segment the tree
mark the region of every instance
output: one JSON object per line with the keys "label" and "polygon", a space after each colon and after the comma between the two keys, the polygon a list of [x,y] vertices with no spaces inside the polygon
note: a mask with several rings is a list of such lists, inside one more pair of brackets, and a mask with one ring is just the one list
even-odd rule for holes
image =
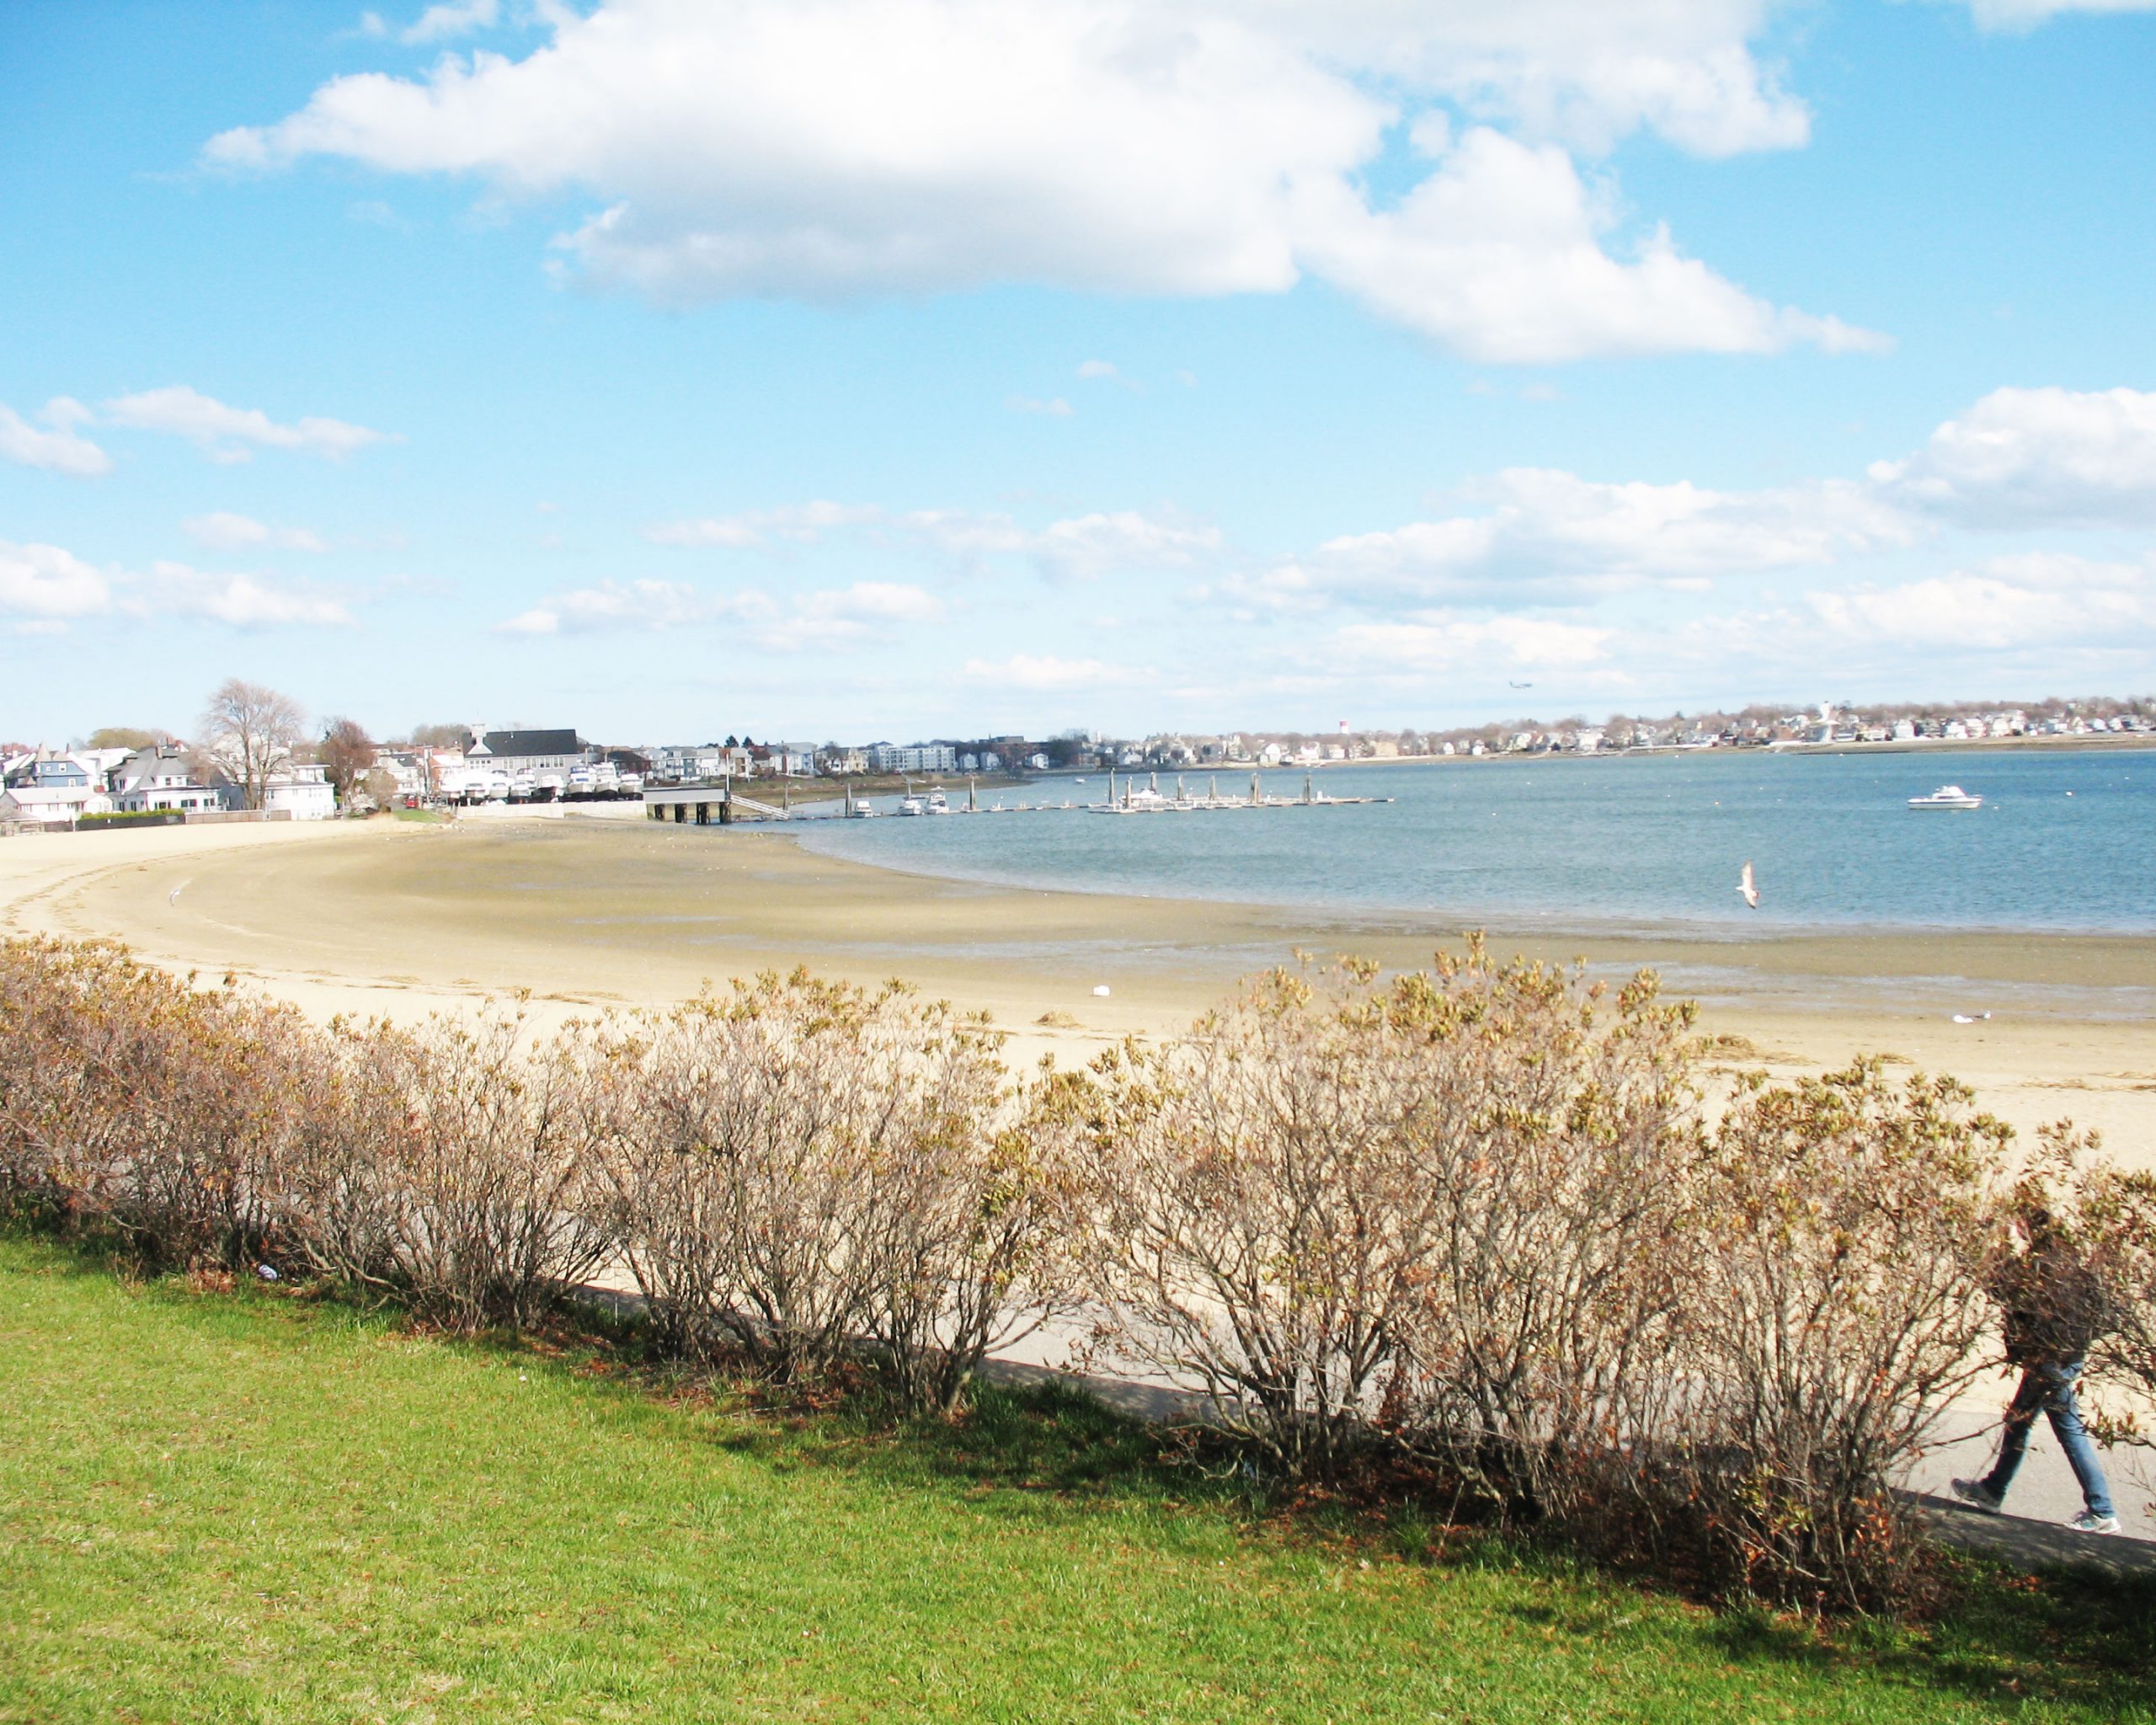
{"label": "tree", "polygon": [[366,774],[362,788],[378,809],[391,809],[398,806],[398,781],[387,770],[377,766]]}
{"label": "tree", "polygon": [[86,746],[91,749],[122,748],[138,750],[150,748],[168,739],[162,733],[131,727],[104,727],[92,732]]}
{"label": "tree", "polygon": [[466,741],[467,728],[459,724],[437,724],[417,725],[412,728],[408,740],[414,747],[434,748],[462,748]]}
{"label": "tree", "polygon": [[341,805],[349,803],[354,785],[376,765],[377,749],[362,726],[347,718],[339,717],[327,721],[318,750],[319,760]]}
{"label": "tree", "polygon": [[292,748],[304,729],[304,713],[294,700],[277,691],[234,678],[227,680],[211,697],[201,717],[198,745],[209,761],[241,787],[248,809],[262,808],[270,775],[290,761]]}

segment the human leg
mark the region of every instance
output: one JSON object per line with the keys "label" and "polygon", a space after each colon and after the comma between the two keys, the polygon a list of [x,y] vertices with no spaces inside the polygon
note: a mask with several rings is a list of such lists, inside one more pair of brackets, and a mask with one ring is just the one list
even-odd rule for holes
{"label": "human leg", "polygon": [[2115,1514],[2105,1473],[2079,1408],[2076,1386],[2082,1363],[2076,1361],[2063,1365],[2045,1365],[2036,1368],[2031,1375],[2044,1379],[2046,1393],[2042,1406],[2083,1492],[2088,1509],[2098,1518],[2109,1518]]}
{"label": "human leg", "polygon": [[1992,1471],[1978,1483],[1994,1502],[2002,1501],[2026,1452],[2031,1430],[2048,1396],[2048,1386],[2035,1369],[2025,1370],[2004,1417],[1999,1454]]}

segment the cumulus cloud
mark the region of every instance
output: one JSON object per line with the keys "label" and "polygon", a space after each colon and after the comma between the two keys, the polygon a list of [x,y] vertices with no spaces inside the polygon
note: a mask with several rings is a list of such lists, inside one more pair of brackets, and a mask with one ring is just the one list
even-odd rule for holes
{"label": "cumulus cloud", "polygon": [[399,33],[399,40],[407,45],[423,45],[442,41],[495,26],[499,19],[499,0],[446,0],[428,7],[414,24]]}
{"label": "cumulus cloud", "polygon": [[1343,599],[1369,604],[1567,601],[1650,582],[1691,585],[1725,574],[1830,563],[1846,553],[1906,541],[1909,530],[1896,511],[1852,482],[1830,481],[1758,493],[1724,493],[1690,483],[1603,483],[1556,470],[1517,468],[1467,488],[1479,510],[1326,541],[1308,554],[1222,582],[1220,590],[1230,598],[1278,610],[1309,609]]}
{"label": "cumulus cloud", "polygon": [[48,430],[29,424],[9,407],[0,405],[0,459],[79,477],[96,477],[109,472],[112,462],[103,450],[72,429],[93,417],[81,403],[64,396],[52,398],[38,414]]}
{"label": "cumulus cloud", "polygon": [[150,580],[139,584],[125,602],[126,609],[145,617],[178,616],[210,620],[243,629],[294,627],[350,627],[354,620],[343,599],[314,590],[283,584],[251,574],[219,574],[200,571],[174,561],[154,563]]}
{"label": "cumulus cloud", "polygon": [[1874,463],[1869,475],[1882,494],[1908,506],[1976,526],[2156,524],[2156,393],[2123,388],[2085,393],[2042,387],[1999,389],[1935,430],[1923,449],[1903,459]]}
{"label": "cumulus cloud", "polygon": [[[568,269],[671,305],[744,294],[832,298],[1026,281],[1083,291],[1181,296],[1283,291],[1310,272],[1431,338],[1484,358],[1547,360],[1609,352],[1767,351],[1803,340],[1836,349],[1876,341],[1833,320],[1780,308],[1724,280],[1658,232],[1636,245],[1615,242],[1607,201],[1588,195],[1574,162],[1644,128],[1706,158],[1803,143],[1809,116],[1753,54],[1769,0],[1670,0],[1646,8],[1590,0],[1473,0],[1419,8],[1380,0],[612,0],[586,14],[552,13],[551,40],[523,56],[449,56],[419,78],[369,72],[332,79],[283,120],[221,132],[204,147],[211,165],[267,170],[318,155],[396,173],[467,174],[510,196],[583,195],[599,207],[553,243]],[[1373,203],[1366,182],[1403,120],[1426,174],[1397,207]]]}
{"label": "cumulus cloud", "polygon": [[109,609],[111,600],[110,586],[103,574],[61,547],[40,543],[18,544],[0,539],[0,613],[41,620],[56,621],[93,616]]}
{"label": "cumulus cloud", "polygon": [[306,528],[276,527],[237,513],[216,511],[182,521],[182,530],[197,543],[212,550],[230,552],[259,547],[317,553],[325,552],[328,547],[318,535]]}
{"label": "cumulus cloud", "polygon": [[1806,601],[1819,621],[1835,636],[1872,646],[1999,652],[2048,644],[2119,644],[2156,632],[2156,557],[2136,565],[2047,554],[1991,560],[1977,568],[1882,588],[1810,594]]}
{"label": "cumulus cloud", "polygon": [[123,396],[104,404],[110,422],[127,427],[168,433],[187,438],[212,460],[227,463],[248,461],[253,446],[302,451],[337,460],[369,445],[386,441],[386,434],[331,418],[308,416],[291,424],[278,423],[260,410],[234,408],[186,386],[175,386]]}

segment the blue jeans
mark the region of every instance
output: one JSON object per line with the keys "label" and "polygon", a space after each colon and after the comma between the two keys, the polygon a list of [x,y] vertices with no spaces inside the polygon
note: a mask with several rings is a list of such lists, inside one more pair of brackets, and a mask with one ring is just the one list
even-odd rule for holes
{"label": "blue jeans", "polygon": [[2105,1477],[2079,1409],[2074,1386],[2084,1365],[2078,1359],[2065,1363],[2041,1362],[2027,1366],[2005,1415],[1998,1462],[1983,1482],[1995,1498],[2003,1499],[2027,1449],[2030,1434],[2039,1411],[2047,1416],[2084,1493],[2088,1509],[2104,1517],[2115,1514]]}

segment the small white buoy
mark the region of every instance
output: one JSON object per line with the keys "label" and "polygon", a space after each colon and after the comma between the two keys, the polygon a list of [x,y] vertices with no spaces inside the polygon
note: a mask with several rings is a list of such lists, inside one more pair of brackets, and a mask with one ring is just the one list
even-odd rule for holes
{"label": "small white buoy", "polygon": [[1109,997],[1112,991],[1109,986],[1106,985],[1100,985],[1094,987],[1091,991],[1096,997]]}

